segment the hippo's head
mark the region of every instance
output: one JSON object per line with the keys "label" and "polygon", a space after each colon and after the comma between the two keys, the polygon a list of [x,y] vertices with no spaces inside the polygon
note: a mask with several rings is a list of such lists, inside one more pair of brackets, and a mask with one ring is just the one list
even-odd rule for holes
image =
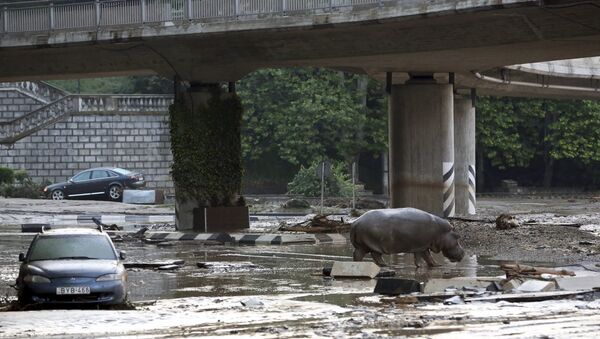
{"label": "hippo's head", "polygon": [[464,256],[464,250],[461,246],[458,241],[459,235],[452,231],[449,231],[444,234],[435,240],[431,246],[431,250],[436,253],[442,252],[444,256],[452,262],[457,262],[461,261]]}

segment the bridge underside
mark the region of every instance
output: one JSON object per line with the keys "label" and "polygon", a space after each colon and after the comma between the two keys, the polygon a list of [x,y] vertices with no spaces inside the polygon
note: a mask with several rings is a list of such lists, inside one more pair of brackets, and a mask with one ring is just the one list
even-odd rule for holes
{"label": "bridge underside", "polygon": [[[5,34],[0,43],[0,81],[72,78],[108,75],[156,72],[167,76],[178,75],[184,79],[208,82],[237,80],[255,69],[304,65],[328,67],[372,74],[388,72],[453,72],[467,74],[509,65],[552,60],[586,57],[600,55],[600,7],[588,1],[573,6],[543,7],[528,4],[507,8],[491,8],[459,12],[454,11],[394,18],[378,17],[367,11],[361,15],[338,13],[317,16],[272,18],[235,22],[190,23],[171,27],[157,26],[143,26],[136,29],[114,28],[91,32],[56,31],[40,34]],[[355,16],[365,20],[352,21]]]}

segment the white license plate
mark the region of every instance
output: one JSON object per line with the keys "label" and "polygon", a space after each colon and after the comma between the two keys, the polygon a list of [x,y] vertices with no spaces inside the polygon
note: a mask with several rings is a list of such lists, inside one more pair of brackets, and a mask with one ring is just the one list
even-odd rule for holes
{"label": "white license plate", "polygon": [[57,287],[56,290],[56,294],[59,295],[69,295],[86,294],[90,294],[90,287],[86,286],[75,286],[71,287]]}

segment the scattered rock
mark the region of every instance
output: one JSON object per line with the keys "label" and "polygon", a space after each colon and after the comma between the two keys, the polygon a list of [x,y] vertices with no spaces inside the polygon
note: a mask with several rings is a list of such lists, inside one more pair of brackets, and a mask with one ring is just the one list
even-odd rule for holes
{"label": "scattered rock", "polygon": [[520,226],[518,222],[514,216],[507,214],[501,214],[496,220],[496,228],[502,230],[510,229],[515,228]]}
{"label": "scattered rock", "polygon": [[264,303],[261,301],[255,298],[252,298],[242,301],[241,302],[242,305],[246,307],[259,307],[264,306]]}
{"label": "scattered rock", "polygon": [[454,296],[443,301],[444,305],[454,305],[463,304],[465,303],[463,299],[460,296],[456,295],[458,296]]}
{"label": "scattered rock", "polygon": [[534,292],[541,292],[554,291],[556,288],[556,284],[552,281],[546,281],[530,279],[525,281],[514,290],[517,292],[525,292],[529,293]]}

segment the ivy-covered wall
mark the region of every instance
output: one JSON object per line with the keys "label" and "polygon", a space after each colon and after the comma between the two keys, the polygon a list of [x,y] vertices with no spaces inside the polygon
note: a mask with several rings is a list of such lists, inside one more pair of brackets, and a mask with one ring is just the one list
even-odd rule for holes
{"label": "ivy-covered wall", "polygon": [[201,206],[209,207],[238,205],[244,201],[238,197],[241,190],[241,183],[243,172],[241,154],[241,121],[243,110],[238,96],[232,93],[225,94],[218,88],[212,88],[210,97],[205,104],[190,110],[182,99],[178,98],[170,109],[171,150],[173,155],[172,176],[180,196],[176,199],[193,199]]}

